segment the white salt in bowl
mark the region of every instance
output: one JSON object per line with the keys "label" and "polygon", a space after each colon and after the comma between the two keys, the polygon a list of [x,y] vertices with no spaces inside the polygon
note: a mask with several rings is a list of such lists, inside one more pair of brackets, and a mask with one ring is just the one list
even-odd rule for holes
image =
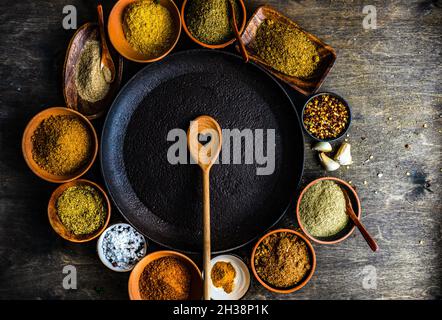
{"label": "white salt in bowl", "polygon": [[[130,225],[126,223],[118,223],[110,226],[102,233],[97,242],[97,252],[100,259],[103,264],[108,268],[114,271],[119,272],[127,272],[131,271],[138,262],[146,255],[147,251],[147,241],[144,236],[137,231]],[[103,243],[106,235],[116,227],[130,227],[133,231],[138,233],[143,240],[143,244],[144,243],[141,256],[126,268],[116,267],[106,258],[103,247]]]}

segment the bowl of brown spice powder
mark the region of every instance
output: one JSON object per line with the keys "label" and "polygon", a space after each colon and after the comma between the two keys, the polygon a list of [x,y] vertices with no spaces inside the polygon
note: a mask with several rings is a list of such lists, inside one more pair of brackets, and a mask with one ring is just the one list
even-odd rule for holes
{"label": "bowl of brown spice powder", "polygon": [[266,234],[257,242],[253,250],[251,258],[251,263],[252,271],[257,280],[267,289],[273,292],[287,294],[299,290],[307,284],[311,278],[316,268],[316,256],[313,247],[307,238],[300,233],[290,229],[277,229]]}
{"label": "bowl of brown spice powder", "polygon": [[173,251],[165,250],[151,253],[138,262],[130,274],[128,286],[130,300],[200,300],[202,296],[202,278],[200,270],[197,266],[190,258],[183,254]]}
{"label": "bowl of brown spice powder", "polygon": [[38,176],[47,181],[57,183],[63,183],[77,179],[89,170],[93,163],[96,157],[98,149],[98,140],[96,132],[90,121],[85,116],[74,110],[61,107],[53,107],[44,110],[33,117],[30,121],[25,129],[22,140],[22,150],[25,161],[31,170]]}

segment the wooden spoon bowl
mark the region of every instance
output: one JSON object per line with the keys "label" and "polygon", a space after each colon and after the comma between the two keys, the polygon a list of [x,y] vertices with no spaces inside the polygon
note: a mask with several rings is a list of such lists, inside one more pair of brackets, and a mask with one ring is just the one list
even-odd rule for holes
{"label": "wooden spoon bowl", "polygon": [[89,119],[94,119],[104,115],[112,103],[120,87],[122,78],[123,68],[123,59],[116,51],[111,48],[110,51],[112,58],[116,63],[116,72],[114,81],[110,85],[108,93],[102,100],[95,102],[89,102],[81,98],[78,92],[75,82],[75,72],[76,66],[80,58],[82,50],[87,41],[93,40],[101,42],[100,37],[98,24],[94,23],[86,23],[78,29],[70,41],[66,54],[63,71],[63,92],[66,106],[83,114]]}
{"label": "wooden spoon bowl", "polygon": [[[83,179],[79,179],[60,185],[52,194],[48,204],[48,215],[49,221],[51,225],[55,232],[63,238],[71,242],[80,243],[90,241],[98,237],[106,228],[110,220],[111,210],[111,205],[108,197],[106,193],[100,186],[93,182],[88,180]],[[92,233],[88,235],[76,235],[69,231],[62,223],[57,213],[57,200],[65,190],[73,186],[77,186],[79,185],[87,185],[93,188],[99,192],[103,199],[107,209],[107,213],[105,221],[103,225],[99,229]]]}
{"label": "wooden spoon bowl", "polygon": [[[98,138],[95,129],[87,118],[78,112],[71,109],[60,107],[53,107],[44,110],[33,117],[30,121],[25,129],[22,140],[22,151],[24,159],[31,170],[39,177],[47,181],[55,183],[64,183],[79,178],[88,171],[94,162],[98,151]],[[55,175],[44,170],[37,164],[33,158],[32,152],[33,148],[32,137],[35,131],[42,121],[52,116],[57,116],[59,115],[66,115],[75,116],[85,124],[89,131],[92,142],[92,151],[88,162],[71,175]]]}

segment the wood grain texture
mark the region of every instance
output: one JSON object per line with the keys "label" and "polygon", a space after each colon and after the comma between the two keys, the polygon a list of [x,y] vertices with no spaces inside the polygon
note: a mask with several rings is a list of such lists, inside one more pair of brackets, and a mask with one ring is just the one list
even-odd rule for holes
{"label": "wood grain texture", "polygon": [[[347,169],[343,168],[331,175],[350,181],[357,189],[363,205],[362,220],[379,244],[380,252],[372,253],[361,236],[356,232],[342,244],[329,246],[314,245],[317,256],[317,270],[308,285],[298,292],[287,295],[269,293],[254,278],[246,299],[440,299],[442,279],[441,129],[442,115],[442,1],[370,1],[377,9],[377,30],[365,30],[362,26],[364,1],[332,1],[248,0],[248,14],[266,2],[286,14],[304,28],[336,49],[338,58],[321,89],[336,92],[346,98],[353,108],[353,123],[348,138],[352,146],[354,164]],[[0,43],[0,107],[0,298],[57,299],[128,299],[127,284],[129,275],[112,272],[101,265],[93,243],[78,245],[65,242],[53,232],[47,220],[46,209],[49,196],[56,186],[41,180],[32,174],[22,158],[20,147],[21,135],[28,120],[39,111],[49,106],[64,104],[61,77],[65,51],[74,31],[62,29],[62,7],[68,4],[76,5],[79,25],[96,19],[96,1],[35,0],[9,1],[0,2]],[[306,164],[303,185],[315,178],[326,175],[306,140]],[[78,273],[78,290],[66,290],[62,288],[63,268],[66,264],[76,266]],[[278,226],[295,228],[295,210],[291,208]],[[123,83],[144,65],[126,62]],[[96,164],[84,178],[101,183],[100,167]],[[197,47],[183,34],[175,51]],[[377,287],[363,285],[368,273],[376,270]],[[250,246],[235,252],[249,262]],[[106,17],[113,3],[106,0],[104,10]],[[114,207],[112,222],[122,221]],[[102,120],[94,120],[97,132],[101,132]],[[151,244],[148,251],[159,250],[158,246]],[[302,99],[296,101],[297,109],[302,106]],[[300,97],[287,86],[294,98]],[[201,267],[200,258],[195,258]]]}

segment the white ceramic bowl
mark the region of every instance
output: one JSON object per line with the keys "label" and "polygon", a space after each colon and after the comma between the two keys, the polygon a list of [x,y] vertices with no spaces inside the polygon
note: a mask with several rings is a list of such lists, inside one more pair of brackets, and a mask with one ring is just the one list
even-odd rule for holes
{"label": "white ceramic bowl", "polygon": [[211,259],[211,268],[215,265],[216,262],[221,261],[226,262],[230,262],[236,271],[236,275],[234,281],[234,287],[232,293],[226,293],[223,288],[218,288],[213,285],[212,281],[210,281],[210,295],[213,300],[238,300],[242,298],[247,292],[249,288],[250,284],[250,274],[249,270],[246,265],[239,257],[232,255],[221,255]]}
{"label": "white ceramic bowl", "polygon": [[125,269],[117,267],[114,267],[106,258],[104,254],[102,246],[105,235],[113,228],[118,226],[129,227],[135,230],[136,231],[137,230],[130,225],[126,223],[118,223],[110,226],[102,233],[97,242],[97,252],[100,259],[103,264],[108,268],[114,271],[119,272],[128,272],[132,270],[137,263],[140,260],[146,255],[147,251],[147,241],[144,236],[140,234],[143,237],[144,241],[144,246],[143,253],[139,260],[135,262],[134,264],[130,266],[130,268]]}

